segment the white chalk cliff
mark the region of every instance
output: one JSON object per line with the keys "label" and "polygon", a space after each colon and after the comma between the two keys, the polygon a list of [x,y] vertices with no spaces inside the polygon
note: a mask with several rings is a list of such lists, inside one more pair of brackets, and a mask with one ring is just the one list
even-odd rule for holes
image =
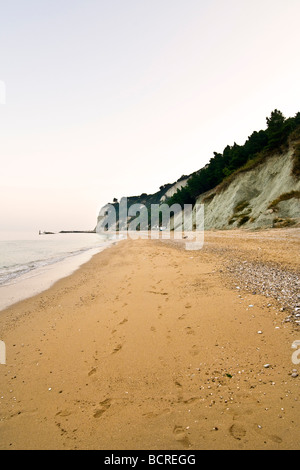
{"label": "white chalk cliff", "polygon": [[[204,204],[205,212],[205,229],[231,229],[239,227],[252,229],[293,226],[300,225],[300,180],[293,172],[295,145],[291,143],[289,149],[283,154],[276,154],[269,157],[255,168],[236,174],[228,185],[224,184],[200,196],[197,200],[197,204]],[[181,214],[174,219],[174,227],[181,223]]]}
{"label": "white chalk cliff", "polygon": [[[247,169],[243,168],[232,175],[215,188],[198,196],[194,210],[195,214],[199,204],[204,204],[204,224],[205,230],[219,229],[224,230],[239,228],[252,229],[300,226],[300,190],[299,167],[300,140],[291,141],[285,151],[280,151],[266,156]],[[139,196],[128,198],[128,206],[134,204],[144,206],[149,211],[152,204],[165,203],[178,190],[186,185],[190,177],[185,177],[173,184],[169,184],[161,187],[159,192],[153,195],[143,194]],[[112,205],[106,205],[98,218],[98,230],[102,229],[105,221],[112,229],[113,225],[118,231],[121,224],[114,222],[115,218],[108,220],[104,215],[106,211]],[[181,227],[183,218],[182,213],[178,213],[171,221],[170,225],[171,229]],[[148,218],[144,217],[141,224],[141,229],[146,230],[150,228]],[[185,226],[186,231],[194,228],[191,219],[190,226]],[[126,217],[125,225],[130,223],[134,218]],[[117,208],[117,220],[118,218],[118,203],[113,205]],[[295,172],[295,164],[299,166]]]}

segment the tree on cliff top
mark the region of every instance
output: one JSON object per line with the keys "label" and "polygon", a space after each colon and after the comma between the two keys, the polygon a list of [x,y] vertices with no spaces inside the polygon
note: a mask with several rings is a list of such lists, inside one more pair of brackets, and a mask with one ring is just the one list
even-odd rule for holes
{"label": "tree on cliff top", "polygon": [[290,131],[289,121],[287,121],[281,111],[276,109],[272,112],[270,117],[266,119],[268,128],[267,127],[268,143],[267,149],[272,150],[276,148],[281,146],[286,140]]}
{"label": "tree on cliff top", "polygon": [[214,156],[205,167],[195,173],[190,177],[186,186],[180,189],[167,201],[169,205],[176,203],[183,204],[194,204],[198,196],[212,189],[224,181],[224,179],[243,167],[249,162],[253,161],[260,155],[264,158],[263,152],[277,150],[279,151],[282,146],[287,144],[288,139],[293,131],[298,131],[300,136],[300,113],[298,112],[295,117],[286,119],[281,111],[275,109],[271,114],[271,116],[266,118],[267,124],[267,129],[253,132],[248,138],[244,145],[237,145],[235,142],[233,146],[227,145],[222,154],[214,151]]}

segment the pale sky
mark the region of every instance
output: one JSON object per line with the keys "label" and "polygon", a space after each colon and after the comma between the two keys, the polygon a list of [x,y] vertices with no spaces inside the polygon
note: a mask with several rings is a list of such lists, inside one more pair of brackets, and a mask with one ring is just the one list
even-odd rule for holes
{"label": "pale sky", "polygon": [[93,229],[101,206],[117,197],[156,192],[162,184],[175,182],[182,174],[188,174],[203,167],[213,155],[213,151],[222,152],[226,144],[243,144],[252,131],[266,128],[266,119],[276,107],[288,118],[300,111],[300,63],[299,58],[300,36],[300,0],[0,0],[0,99],[5,89],[5,100],[0,100],[0,154],[2,170],[0,174],[0,230],[32,230]]}

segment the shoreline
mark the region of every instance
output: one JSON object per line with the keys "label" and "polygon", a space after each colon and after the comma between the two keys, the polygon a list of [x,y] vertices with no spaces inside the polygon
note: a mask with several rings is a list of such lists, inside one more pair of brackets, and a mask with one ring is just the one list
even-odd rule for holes
{"label": "shoreline", "polygon": [[110,247],[112,245],[108,242],[107,246],[101,246],[97,248],[91,248],[82,253],[67,257],[63,260],[41,267],[37,268],[32,271],[17,278],[12,282],[0,286],[0,316],[2,311],[13,305],[42,293],[52,287],[57,282],[62,279],[71,275],[84,264],[88,262],[95,255]]}
{"label": "shoreline", "polygon": [[184,251],[176,243],[151,240],[125,240],[94,256],[71,275],[56,282],[50,289],[5,309],[0,316],[0,339],[5,342],[7,350],[7,366],[0,366],[0,449],[150,449],[157,450],[236,449],[299,449],[298,432],[300,422],[299,407],[299,378],[292,378],[293,370],[298,368],[292,362],[292,342],[300,339],[300,331],[295,324],[285,323],[285,312],[281,312],[276,302],[261,295],[237,289],[225,269],[226,263],[233,256],[249,262],[259,257],[262,262],[276,258],[283,266],[299,266],[295,254],[299,248],[299,237],[286,243],[288,232],[241,235],[227,233],[207,233],[205,249],[195,252]]}

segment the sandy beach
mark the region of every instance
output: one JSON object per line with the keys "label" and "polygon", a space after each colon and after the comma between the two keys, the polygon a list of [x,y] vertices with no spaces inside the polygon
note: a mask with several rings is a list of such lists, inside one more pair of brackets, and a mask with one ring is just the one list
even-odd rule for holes
{"label": "sandy beach", "polygon": [[[299,276],[300,229],[258,232],[210,232],[206,234],[204,249],[193,252],[185,250],[181,242],[153,240],[124,240],[96,255],[72,275],[61,280],[45,292],[14,305],[0,313],[0,339],[5,342],[7,350],[7,365],[0,365],[0,449],[92,449],[119,450],[276,449],[299,449],[300,401],[299,391],[300,367],[292,363],[293,342],[300,339],[300,328],[295,314],[297,294],[293,277]],[[262,272],[264,278],[278,274],[287,291],[279,295],[274,285],[261,289],[262,281],[255,277],[254,272]]]}

